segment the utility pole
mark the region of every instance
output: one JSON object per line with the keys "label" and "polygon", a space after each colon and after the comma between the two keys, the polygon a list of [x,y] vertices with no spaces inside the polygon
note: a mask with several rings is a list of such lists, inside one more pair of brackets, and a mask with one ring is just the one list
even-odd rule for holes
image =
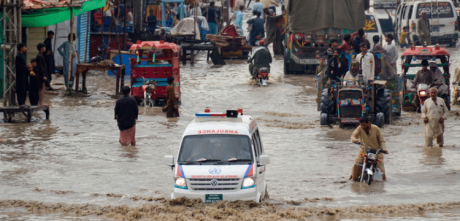
{"label": "utility pole", "polygon": [[16,104],[15,83],[16,85],[15,58],[17,51],[17,46],[20,42],[22,37],[21,13],[21,9],[23,5],[23,0],[1,0],[3,9],[3,17],[1,18],[3,27],[3,43],[1,46],[3,53],[3,88],[4,106],[11,106]]}
{"label": "utility pole", "polygon": [[73,4],[73,0],[71,0],[70,3],[70,17],[71,15],[70,22],[70,41],[69,60],[68,81],[68,83],[67,87],[69,91],[69,95],[71,92],[71,87],[73,84],[72,74],[73,60],[73,45],[74,37],[73,39],[74,31],[74,21]]}

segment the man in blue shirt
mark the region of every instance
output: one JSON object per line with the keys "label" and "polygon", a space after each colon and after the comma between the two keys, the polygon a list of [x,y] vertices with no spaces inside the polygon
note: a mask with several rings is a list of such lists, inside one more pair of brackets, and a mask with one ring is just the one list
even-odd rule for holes
{"label": "man in blue shirt", "polygon": [[217,14],[216,10],[214,9],[215,3],[216,2],[211,2],[209,8],[205,11],[205,15],[203,16],[207,17],[208,21],[208,25],[210,30],[210,34],[218,34],[218,28],[217,23],[218,23],[216,14]]}
{"label": "man in blue shirt", "polygon": [[261,13],[261,18],[264,19],[264,6],[261,2],[260,4],[260,0],[255,0],[256,3],[253,6],[253,10],[255,10]]}

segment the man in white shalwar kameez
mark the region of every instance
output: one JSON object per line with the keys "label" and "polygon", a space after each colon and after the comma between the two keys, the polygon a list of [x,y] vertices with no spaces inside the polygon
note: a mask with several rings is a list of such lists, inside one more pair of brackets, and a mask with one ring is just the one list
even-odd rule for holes
{"label": "man in white shalwar kameez", "polygon": [[448,117],[446,115],[448,111],[446,104],[442,98],[437,97],[438,92],[436,88],[431,88],[430,93],[431,99],[427,99],[422,109],[422,118],[424,119],[425,127],[425,147],[433,147],[433,140],[435,137],[437,142],[440,147],[444,146],[443,145],[444,120]]}
{"label": "man in white shalwar kameez", "polygon": [[356,56],[356,61],[360,64],[360,68],[362,71],[364,79],[363,79],[366,84],[370,80],[374,81],[375,75],[375,68],[374,55],[368,52],[367,44],[365,43],[361,43],[360,46],[361,53]]}

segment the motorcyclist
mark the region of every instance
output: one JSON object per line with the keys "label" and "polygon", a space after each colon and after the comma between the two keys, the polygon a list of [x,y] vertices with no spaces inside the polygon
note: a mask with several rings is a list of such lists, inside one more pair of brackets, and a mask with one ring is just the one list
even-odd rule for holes
{"label": "motorcyclist", "polygon": [[[378,126],[372,125],[367,117],[364,116],[359,119],[360,125],[352,134],[351,139],[353,143],[359,144],[360,142],[363,143],[370,148],[375,150],[382,149],[384,154],[389,152],[386,150],[385,141],[381,132]],[[355,159],[355,164],[353,165],[352,172],[350,179],[357,181],[359,176],[361,175],[362,166],[363,160],[362,154],[367,154],[364,148],[364,146],[360,146],[360,150]],[[386,179],[385,171],[384,167],[383,154],[379,153],[377,157],[380,161],[377,162],[377,166],[381,171],[384,182]]]}
{"label": "motorcyclist", "polygon": [[[414,84],[411,86],[414,88],[420,84],[425,84],[429,86],[433,84],[434,82],[432,76],[434,76],[433,72],[429,69],[428,68],[429,64],[427,60],[425,59],[421,61],[422,69],[417,72],[414,79]],[[418,101],[419,100],[418,93],[416,93],[414,99],[414,103],[419,113],[420,109],[420,105]]]}
{"label": "motorcyclist", "polygon": [[433,83],[437,88],[440,95],[447,95],[448,93],[448,86],[446,85],[446,81],[443,75],[441,70],[438,67],[436,63],[437,62],[431,61],[429,64],[430,69],[433,73],[432,79],[433,81]]}
{"label": "motorcyclist", "polygon": [[254,51],[249,60],[248,63],[250,63],[249,68],[250,73],[253,77],[254,80],[257,76],[259,69],[265,67],[270,71],[270,63],[272,63],[272,57],[266,45],[264,40],[260,40],[262,41],[259,41],[259,47],[255,50]]}

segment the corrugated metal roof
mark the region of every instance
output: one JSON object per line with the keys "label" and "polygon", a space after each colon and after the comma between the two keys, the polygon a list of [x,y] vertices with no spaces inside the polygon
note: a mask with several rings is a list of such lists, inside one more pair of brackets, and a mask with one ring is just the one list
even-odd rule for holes
{"label": "corrugated metal roof", "polygon": [[[44,8],[58,8],[69,7],[70,5],[70,0],[24,0],[24,6],[23,10],[46,9]],[[81,7],[82,4],[88,0],[73,0],[72,5],[74,7]]]}

